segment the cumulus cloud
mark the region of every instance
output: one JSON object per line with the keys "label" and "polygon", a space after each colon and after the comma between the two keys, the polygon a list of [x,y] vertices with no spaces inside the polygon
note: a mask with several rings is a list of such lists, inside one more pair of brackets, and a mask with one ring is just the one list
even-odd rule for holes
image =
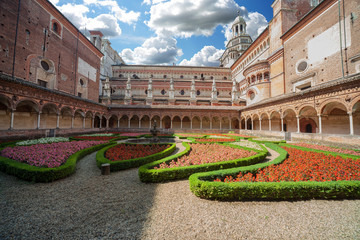
{"label": "cumulus cloud", "polygon": [[123,59],[126,63],[135,64],[171,64],[177,62],[179,56],[183,54],[181,49],[178,48],[176,39],[165,35],[160,36],[152,37],[146,40],[141,46],[136,48],[132,50],[128,48],[123,50],[120,54]]}
{"label": "cumulus cloud", "polygon": [[50,0],[50,2],[54,5],[58,4],[59,0]]}
{"label": "cumulus cloud", "polygon": [[117,21],[117,18],[110,14],[101,14],[94,18],[89,18],[85,15],[90,11],[88,7],[84,5],[78,5],[69,3],[61,6],[57,6],[60,11],[78,28],[82,31],[86,29],[87,30],[97,30],[101,31],[104,35],[108,37],[112,37],[117,36],[121,34],[121,29]]}
{"label": "cumulus cloud", "polygon": [[[227,24],[232,21],[233,21],[239,10],[242,15],[246,13],[244,7],[240,7],[234,0],[199,0],[195,1],[191,0],[171,0],[166,2],[159,2],[156,4],[151,5],[150,12],[150,20],[145,23],[153,30],[158,33],[165,31],[169,32],[176,37],[190,37],[194,35],[198,35],[211,36],[217,26]],[[151,1],[146,1],[144,2],[148,3]]]}
{"label": "cumulus cloud", "polygon": [[205,46],[189,60],[184,59],[180,64],[180,65],[191,66],[207,66],[218,67],[220,63],[219,59],[225,50],[217,49],[213,46]]}
{"label": "cumulus cloud", "polygon": [[84,0],[84,4],[86,5],[90,5],[92,4],[103,7],[107,7],[113,15],[115,17],[120,21],[129,24],[133,24],[137,22],[139,18],[140,14],[140,12],[129,11],[125,8],[119,6],[117,2],[113,0]]}

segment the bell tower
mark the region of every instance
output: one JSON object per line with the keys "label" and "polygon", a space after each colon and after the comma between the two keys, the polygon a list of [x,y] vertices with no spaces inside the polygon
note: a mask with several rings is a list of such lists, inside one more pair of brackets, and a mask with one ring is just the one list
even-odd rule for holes
{"label": "bell tower", "polygon": [[246,30],[247,26],[246,22],[243,17],[240,16],[240,11],[238,11],[238,15],[234,21],[231,28],[232,33],[232,37],[229,41],[226,46],[226,49],[220,59],[220,66],[225,67],[231,67],[231,66],[236,60],[251,44],[253,42],[251,37],[248,35]]}

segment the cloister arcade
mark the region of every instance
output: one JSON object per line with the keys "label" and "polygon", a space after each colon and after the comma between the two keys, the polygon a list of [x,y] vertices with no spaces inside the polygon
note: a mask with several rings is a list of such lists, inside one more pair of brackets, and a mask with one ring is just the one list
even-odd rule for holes
{"label": "cloister arcade", "polygon": [[349,102],[343,101],[340,99],[335,99],[327,100],[315,107],[309,104],[300,105],[294,107],[287,105],[278,106],[279,110],[271,109],[262,109],[259,111],[243,112],[241,116],[241,129],[246,130],[271,131],[307,133],[330,134],[353,135],[360,135],[360,95]]}

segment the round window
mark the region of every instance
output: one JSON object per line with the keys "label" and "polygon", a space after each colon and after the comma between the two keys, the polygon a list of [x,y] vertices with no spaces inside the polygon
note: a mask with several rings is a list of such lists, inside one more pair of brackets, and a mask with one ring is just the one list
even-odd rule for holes
{"label": "round window", "polygon": [[308,65],[309,64],[305,61],[301,61],[298,65],[297,67],[297,71],[300,73],[305,71],[307,69]]}
{"label": "round window", "polygon": [[80,79],[80,85],[83,86],[84,84],[84,83],[83,79]]}
{"label": "round window", "polygon": [[165,95],[166,91],[163,89],[162,91],[161,89],[161,94],[164,95]]}
{"label": "round window", "polygon": [[48,71],[50,68],[49,64],[45,61],[43,60],[42,59],[41,64],[42,68],[46,71]]}
{"label": "round window", "polygon": [[149,93],[148,92],[148,90],[145,90],[145,94]]}
{"label": "round window", "polygon": [[197,92],[197,95],[199,95],[201,94],[200,90],[197,90],[196,94]]}
{"label": "round window", "polygon": [[250,92],[249,94],[250,100],[253,100],[255,97],[255,93],[254,92]]}
{"label": "round window", "polygon": [[182,89],[180,92],[181,95],[184,95],[185,93],[184,89],[183,91]]}

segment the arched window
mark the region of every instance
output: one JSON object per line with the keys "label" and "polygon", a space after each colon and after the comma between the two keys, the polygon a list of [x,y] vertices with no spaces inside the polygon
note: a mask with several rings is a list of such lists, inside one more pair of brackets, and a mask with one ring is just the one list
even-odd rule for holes
{"label": "arched window", "polygon": [[52,30],[57,33],[58,33],[58,25],[55,21],[52,26]]}

